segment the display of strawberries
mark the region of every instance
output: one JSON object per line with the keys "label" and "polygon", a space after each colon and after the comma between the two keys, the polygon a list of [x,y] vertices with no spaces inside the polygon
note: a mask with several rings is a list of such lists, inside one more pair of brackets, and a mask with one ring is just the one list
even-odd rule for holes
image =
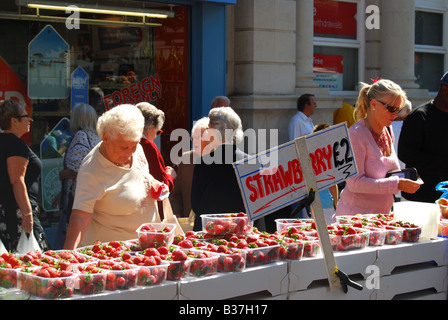
{"label": "display of strawberries", "polygon": [[154,266],[140,266],[138,273],[137,285],[141,286],[145,286],[156,285],[162,283],[166,279],[167,273],[167,269],[169,264],[163,261],[162,260],[161,264]]}
{"label": "display of strawberries", "polygon": [[87,255],[82,254],[78,252],[71,250],[59,250],[55,251],[53,250],[49,250],[45,252],[44,253],[44,254],[51,257],[55,259],[63,260],[72,264],[79,264],[96,261],[97,259]]}
{"label": "display of strawberries", "polygon": [[188,258],[192,259],[191,262],[189,272],[190,276],[199,277],[212,275],[217,272],[218,256],[217,254],[208,251],[196,250],[188,250],[185,252]]}
{"label": "display of strawberries", "polygon": [[421,231],[421,227],[418,226],[414,224],[407,222],[400,221],[390,223],[391,227],[392,226],[403,228],[403,242],[418,242],[420,237]]}
{"label": "display of strawberries", "polygon": [[152,248],[165,247],[169,247],[173,243],[174,235],[174,228],[177,227],[173,224],[163,223],[147,223],[140,226],[137,230],[138,237],[139,243],[141,249]]}
{"label": "display of strawberries", "polygon": [[180,280],[187,276],[191,263],[191,259],[189,259],[185,251],[176,249],[161,257],[163,260],[169,263],[167,270],[167,279],[172,281],[176,280]]}
{"label": "display of strawberries", "polygon": [[124,262],[109,260],[99,260],[96,264],[97,267],[108,271],[106,277],[106,284],[105,286],[106,290],[114,291],[117,290],[124,290],[136,286],[137,281],[138,267]]}
{"label": "display of strawberries", "polygon": [[204,232],[210,235],[217,236],[223,236],[229,234],[246,234],[250,232],[254,223],[250,221],[246,213],[240,212],[239,213],[227,214],[209,214],[201,216],[203,229]]}
{"label": "display of strawberries", "polygon": [[120,257],[125,251],[130,251],[130,245],[122,241],[111,241],[107,243],[103,243],[97,240],[93,245],[94,246],[89,246],[76,249],[76,251],[88,256],[98,259],[103,260],[112,259]]}
{"label": "display of strawberries", "polygon": [[78,275],[75,285],[75,293],[84,295],[100,293],[104,291],[106,286],[107,272],[106,270],[98,268],[94,263],[90,263],[83,265],[78,265],[75,271]]}
{"label": "display of strawberries", "polygon": [[74,290],[76,275],[71,271],[62,270],[56,266],[49,266],[47,267],[40,267],[20,270],[18,274],[18,282],[20,289],[24,290],[31,294],[44,298],[48,298],[52,299],[59,298],[64,298],[72,296]]}
{"label": "display of strawberries", "polygon": [[330,240],[332,244],[333,250],[342,251],[364,248],[368,245],[369,241],[369,231],[362,229],[353,227],[352,225],[328,225],[327,228],[330,235]]}
{"label": "display of strawberries", "polygon": [[304,245],[302,241],[296,239],[290,238],[285,238],[283,242],[280,244],[279,255],[280,259],[285,260],[299,260],[302,258]]}

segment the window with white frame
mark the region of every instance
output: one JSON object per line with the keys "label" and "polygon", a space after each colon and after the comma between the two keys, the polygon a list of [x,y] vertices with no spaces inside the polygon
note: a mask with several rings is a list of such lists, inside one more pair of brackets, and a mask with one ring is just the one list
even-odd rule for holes
{"label": "window with white frame", "polygon": [[362,77],[361,73],[364,67],[359,64],[363,61],[360,55],[363,54],[362,38],[365,36],[363,30],[360,26],[360,14],[363,15],[363,11],[359,7],[364,1],[353,1],[314,0],[314,54],[313,71],[315,76],[315,80],[321,87],[330,89],[330,91],[354,91]]}
{"label": "window with white frame", "polygon": [[444,14],[440,12],[417,10],[415,16],[415,69],[416,83],[418,83],[422,89],[427,89],[430,91],[438,91],[440,84],[440,78],[444,72],[446,50],[444,46]]}

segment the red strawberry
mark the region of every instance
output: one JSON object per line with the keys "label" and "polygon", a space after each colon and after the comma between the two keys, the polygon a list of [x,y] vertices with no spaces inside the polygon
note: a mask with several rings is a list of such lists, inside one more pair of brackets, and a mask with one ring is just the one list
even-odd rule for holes
{"label": "red strawberry", "polygon": [[213,230],[215,234],[216,235],[220,235],[224,230],[225,229],[223,225],[217,224],[215,224]]}

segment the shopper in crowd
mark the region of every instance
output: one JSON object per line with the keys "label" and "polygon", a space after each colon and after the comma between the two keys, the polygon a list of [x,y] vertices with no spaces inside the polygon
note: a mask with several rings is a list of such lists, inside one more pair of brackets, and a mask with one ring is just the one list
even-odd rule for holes
{"label": "shopper in crowd", "polygon": [[341,108],[336,109],[333,113],[333,124],[337,124],[345,122],[347,123],[347,127],[350,128],[355,122],[356,124],[355,113],[355,107],[352,105],[345,103],[343,103]]}
{"label": "shopper in crowd", "polygon": [[59,199],[60,217],[56,234],[55,249],[61,249],[64,243],[73,203],[76,187],[76,178],[82,161],[87,155],[101,140],[97,134],[96,129],[98,117],[95,109],[89,104],[80,103],[75,105],[71,113],[70,122],[70,129],[74,135],[69,145],[64,157],[64,169],[59,172],[59,177],[62,183],[62,189],[57,199]]}
{"label": "shopper in crowd", "polygon": [[[317,106],[314,94],[304,94],[299,97],[297,104],[297,113],[292,117],[290,121],[288,130],[289,134],[289,140],[291,141],[302,136],[304,136],[313,132],[314,125],[310,115],[313,115]],[[295,217],[300,218],[307,218],[305,209],[303,209],[297,213],[295,213]],[[294,213],[299,203],[295,203],[291,205],[291,211]]]}
{"label": "shopper in crowd", "polygon": [[[166,166],[163,158],[157,146],[154,142],[155,139],[162,134],[163,130],[162,129],[165,119],[164,112],[147,102],[141,102],[135,106],[142,112],[145,120],[145,124],[142,137],[140,143],[142,146],[149,165],[149,171],[152,176],[159,181],[162,182],[168,186],[170,193],[174,187],[174,181],[176,177],[176,171],[170,166]],[[163,203],[159,200],[158,207],[160,216],[163,218]]]}
{"label": "shopper in crowd", "polygon": [[73,249],[79,246],[92,245],[95,241],[108,242],[106,241],[131,239],[135,237],[135,230],[143,223],[160,221],[155,200],[151,196],[151,188],[158,189],[161,184],[150,175],[147,161],[142,148],[139,143],[143,133],[144,125],[144,118],[140,110],[133,105],[119,105],[104,113],[98,120],[97,131],[102,140],[84,159],[78,172],[76,192],[64,249]]}
{"label": "shopper in crowd", "polygon": [[192,129],[191,134],[193,149],[183,153],[180,159],[177,171],[177,175],[173,190],[170,195],[170,202],[174,213],[179,217],[189,217],[191,209],[191,190],[195,163],[198,163],[204,149],[208,142],[201,138],[208,126],[209,122],[209,117],[204,117],[195,122]]}
{"label": "shopper in crowd", "polygon": [[49,248],[47,239],[38,217],[39,213],[38,200],[42,162],[38,157],[26,144],[21,138],[25,133],[29,132],[32,120],[28,114],[24,105],[11,99],[0,102],[0,136],[0,238],[7,251],[15,251],[23,229],[29,235],[32,231],[42,251]]}
{"label": "shopper in crowd", "polygon": [[[319,195],[327,224],[330,224],[336,222],[334,217],[339,197],[338,184],[331,186],[325,190],[319,191]],[[320,123],[314,127],[313,133],[330,127],[330,124],[326,123]]]}
{"label": "shopper in crowd", "polygon": [[201,157],[200,162],[194,166],[193,180],[191,194],[191,203],[192,209],[195,215],[195,220],[193,230],[197,231],[202,229],[201,214],[222,213],[245,212],[245,209],[240,190],[232,163],[238,160],[244,159],[247,155],[242,151],[237,148],[236,144],[242,140],[243,134],[241,119],[231,107],[218,107],[210,110],[209,115],[209,129],[207,129],[205,134],[210,142],[204,149],[205,154]]}
{"label": "shopper in crowd", "polygon": [[314,94],[304,94],[299,97],[297,104],[297,112],[291,119],[289,125],[289,140],[291,141],[302,136],[312,133],[314,126],[312,119],[310,118],[314,113],[317,106]]}
{"label": "shopper in crowd", "polygon": [[346,186],[341,193],[335,215],[346,215],[372,213],[390,213],[394,200],[394,196],[399,190],[414,193],[420,187],[420,183],[395,176],[386,177],[388,172],[399,169],[398,159],[393,146],[393,131],[389,128],[406,101],[406,94],[400,86],[389,80],[381,79],[370,85],[362,83],[357,102],[356,115],[359,121],[349,128],[349,132],[353,151],[359,173],[355,176],[346,180]]}
{"label": "shopper in crowd", "polygon": [[230,100],[227,96],[218,96],[214,97],[211,103],[211,105],[210,109],[212,109],[218,107],[226,107],[230,106],[231,101]]}
{"label": "shopper in crowd", "polygon": [[448,157],[448,132],[446,129],[448,122],[448,71],[442,77],[438,93],[434,100],[416,108],[408,115],[404,121],[399,139],[398,150],[398,155],[401,161],[405,163],[407,167],[413,167],[417,169],[419,175],[424,183],[418,191],[414,193],[402,192],[402,196],[407,200],[433,203],[443,194],[435,189],[439,182],[448,181],[448,167],[446,164]]}

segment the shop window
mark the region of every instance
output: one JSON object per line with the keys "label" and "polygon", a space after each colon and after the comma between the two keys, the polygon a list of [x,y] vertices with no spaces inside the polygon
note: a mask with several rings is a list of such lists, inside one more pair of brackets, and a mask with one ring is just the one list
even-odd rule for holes
{"label": "shop window", "polygon": [[[100,114],[116,105],[126,103],[135,104],[142,101],[148,101],[165,112],[166,119],[159,145],[168,165],[170,144],[169,137],[172,130],[179,128],[189,129],[189,20],[190,14],[188,6],[171,6],[162,8],[159,3],[158,9],[174,10],[174,16],[167,19],[159,19],[161,25],[156,27],[147,25],[133,26],[101,25],[81,23],[78,28],[69,29],[64,22],[0,19],[0,37],[5,45],[0,46],[0,57],[26,87],[30,76],[29,67],[39,66],[39,73],[64,59],[48,59],[41,53],[34,52],[32,61],[28,61],[28,45],[48,24],[68,45],[68,67],[63,76],[57,75],[53,77],[66,77],[60,81],[67,81],[70,93],[70,76],[75,69],[81,66],[88,75],[89,87],[105,95],[94,106]],[[39,95],[39,90],[35,90],[29,102],[33,119],[32,145],[37,149],[48,127],[52,128],[61,118],[70,116],[71,96],[57,99]],[[8,0],[0,5],[0,11],[13,10],[13,6],[4,7],[13,1]],[[122,17],[112,16],[107,19],[118,20]]]}
{"label": "shop window", "polygon": [[358,2],[353,2],[322,0],[314,0],[314,56],[313,71],[315,75],[314,81],[318,83],[321,88],[328,88],[332,91],[354,91],[359,80],[359,73],[360,69],[359,62],[359,49],[361,46],[361,41],[359,41],[358,24],[356,18],[358,7]]}
{"label": "shop window", "polygon": [[415,22],[415,44],[422,45],[443,46],[443,14],[430,12],[416,11]]}
{"label": "shop window", "polygon": [[444,72],[444,54],[439,54],[420,52],[415,52],[415,73],[417,78],[416,83],[420,85],[420,88],[427,89],[434,92],[439,90],[440,84],[440,79]]}
{"label": "shop window", "polygon": [[415,18],[415,73],[418,83],[422,89],[427,89],[430,91],[438,91],[440,83],[440,78],[445,69],[444,63],[446,52],[446,50],[443,45],[445,35],[443,27],[444,22],[444,18],[442,13],[420,11],[416,11]]}

